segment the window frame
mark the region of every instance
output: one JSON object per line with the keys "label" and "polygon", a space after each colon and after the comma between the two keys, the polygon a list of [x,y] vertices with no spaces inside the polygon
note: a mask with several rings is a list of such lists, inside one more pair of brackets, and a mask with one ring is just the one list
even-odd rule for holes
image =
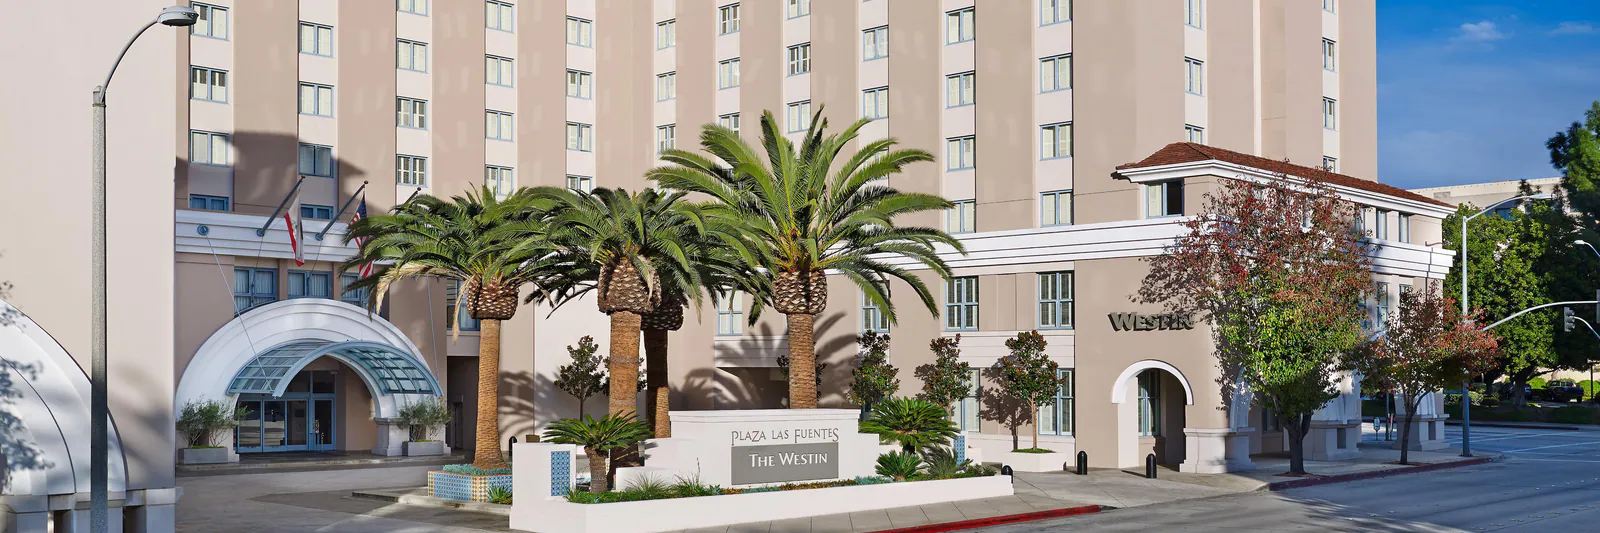
{"label": "window frame", "polygon": [[587,48],[593,48],[594,33],[593,22],[592,20],[577,17],[567,16],[565,24],[566,40],[566,44],[576,46]]}
{"label": "window frame", "polygon": [[786,54],[786,70],[787,76],[796,76],[811,73],[811,42],[805,42],[794,45],[788,46]]}
{"label": "window frame", "polygon": [[888,24],[862,30],[862,61],[872,61],[887,58],[889,53],[888,46]]}
{"label": "window frame", "polygon": [[466,306],[460,304],[460,291],[461,285],[460,280],[448,279],[445,287],[446,291],[446,327],[461,332],[475,332],[481,330],[481,324],[478,320],[471,317]]}
{"label": "window frame", "polygon": [[965,199],[952,201],[953,206],[945,211],[945,228],[947,234],[955,234],[974,233],[976,229],[976,206],[975,199]]}
{"label": "window frame", "polygon": [[[485,54],[485,84],[494,86],[505,87],[514,87],[516,74],[515,69],[515,60],[507,57]],[[511,80],[505,79],[505,74],[508,70],[508,66],[511,74]],[[491,63],[497,68],[492,69],[488,68]]]}
{"label": "window frame", "polygon": [[1324,129],[1337,131],[1338,120],[1337,111],[1337,99],[1324,96],[1323,101],[1322,112],[1324,120]]}
{"label": "window frame", "polygon": [[[200,3],[191,3],[191,7],[197,12],[197,23],[189,27],[190,35],[205,38],[227,41],[231,39],[231,8],[227,6],[222,6]],[[215,14],[218,10],[226,14],[222,26],[222,36],[215,35]],[[199,31],[202,27],[206,28],[204,33]],[[206,22],[203,26],[200,22],[202,20]]]}
{"label": "window frame", "polygon": [[871,332],[885,334],[890,333],[891,325],[881,309],[867,297],[865,293],[860,293],[861,309],[860,333]]}
{"label": "window frame", "polygon": [[[1039,90],[1040,94],[1072,90],[1072,54],[1068,53],[1040,58],[1040,73]],[[1052,67],[1050,79],[1054,88],[1046,89],[1045,84],[1044,68],[1046,63],[1050,63]],[[1064,60],[1067,64],[1065,86],[1061,84],[1059,63]]]}
{"label": "window frame", "polygon": [[1399,242],[1406,243],[1410,243],[1411,239],[1411,219],[1412,215],[1407,213],[1399,213],[1397,224],[1397,238]]}
{"label": "window frame", "polygon": [[[569,68],[566,71],[567,97],[588,100],[593,100],[593,73]],[[577,88],[577,94],[574,94],[574,88]]]}
{"label": "window frame", "polygon": [[[1073,15],[1073,0],[1040,0],[1040,27],[1071,22]],[[1061,12],[1064,3],[1066,13],[1063,19]],[[1045,16],[1046,12],[1050,14],[1048,21]]]}
{"label": "window frame", "polygon": [[[397,0],[397,11],[425,17],[429,15],[430,11],[429,0]],[[402,6],[408,2],[412,4],[412,9],[406,9]],[[416,7],[421,5],[421,10],[417,12]]]}
{"label": "window frame", "polygon": [[740,21],[741,15],[739,2],[735,2],[718,6],[718,35],[728,35],[740,32]]}
{"label": "window frame", "polygon": [[[862,112],[863,118],[874,120],[884,119],[888,118],[888,93],[889,87],[886,85],[862,90]],[[873,103],[869,107],[868,103],[869,101]],[[869,109],[875,112],[868,113]]]}
{"label": "window frame", "polygon": [[[973,331],[979,329],[981,295],[979,291],[979,276],[956,276],[947,280],[945,288],[945,307],[946,319],[944,323],[944,331]],[[970,322],[964,319],[966,310],[971,310],[970,317]]]}
{"label": "window frame", "polygon": [[[1040,272],[1036,277],[1036,325],[1039,330],[1075,330],[1075,270]],[[1045,318],[1047,305],[1056,318],[1055,323],[1046,323]],[[1047,286],[1055,290],[1051,294],[1046,294]]]}
{"label": "window frame", "polygon": [[793,102],[786,105],[786,133],[802,133],[808,131],[811,126],[811,100],[805,100]]}
{"label": "window frame", "polygon": [[[304,176],[331,178],[337,175],[337,170],[334,157],[332,154],[333,146],[301,142],[297,146],[296,156],[297,166],[297,173]],[[299,172],[304,170],[300,165],[303,159],[302,152],[307,149],[311,149],[311,172]],[[328,170],[327,174],[316,173],[318,165],[318,155],[326,152]]]}
{"label": "window frame", "polygon": [[[424,188],[428,186],[428,157],[404,154],[396,154],[396,182],[398,186],[403,186]],[[402,179],[405,175],[415,178],[409,181]]]}
{"label": "window frame", "polygon": [[1185,130],[1187,142],[1205,145],[1205,128],[1191,124],[1185,124]]}
{"label": "window frame", "polygon": [[[429,72],[430,55],[428,43],[406,39],[396,39],[397,52],[396,57],[396,67],[400,70],[425,73]],[[401,64],[398,51],[402,44],[410,46],[411,53],[407,55],[410,66]],[[422,68],[416,68],[417,59],[418,55],[417,52],[420,47],[421,52],[422,62]]]}
{"label": "window frame", "polygon": [[1323,10],[1330,13],[1336,13],[1336,7],[1337,0],[1323,0]]}
{"label": "window frame", "polygon": [[1337,167],[1338,158],[1329,156],[1323,156],[1323,161],[1322,168],[1326,171],[1334,173],[1338,173],[1338,165]]}
{"label": "window frame", "polygon": [[[593,188],[593,177],[573,174],[566,174],[566,188],[570,190],[580,191],[586,193],[592,192]],[[574,187],[575,183],[579,187]]]}
{"label": "window frame", "polygon": [[[485,118],[485,139],[509,142],[515,142],[515,122],[514,113],[490,109],[486,109],[484,114]],[[493,128],[489,128],[492,123]]]}
{"label": "window frame", "polygon": [[786,0],[786,19],[795,19],[810,16],[811,12],[811,0]]}
{"label": "window frame", "polygon": [[[333,26],[303,20],[299,22],[299,30],[297,47],[299,47],[299,53],[321,57],[334,57],[334,52],[332,49],[334,45],[333,30]],[[317,45],[314,50],[308,51],[303,48],[305,41],[303,33],[308,28],[313,29],[313,44]],[[322,43],[319,32],[326,29],[328,33],[328,47],[331,48],[324,53],[321,49]]]}
{"label": "window frame", "polygon": [[[981,414],[983,391],[982,368],[971,368],[968,378],[968,390],[967,395],[960,399],[952,410],[959,430],[964,433],[980,433],[983,422]],[[969,428],[967,421],[970,417],[972,423]]]}
{"label": "window frame", "polygon": [[[189,209],[193,210],[195,209],[213,211],[231,211],[230,206],[231,201],[228,197],[222,196],[194,194],[189,194]],[[194,203],[198,200],[203,204],[201,207],[195,207]],[[219,209],[211,206],[220,201],[221,206]]]}
{"label": "window frame", "polygon": [[349,287],[361,278],[355,273],[344,273],[340,275],[339,300],[360,307],[365,308],[368,303],[370,288],[360,288],[352,289]]}
{"label": "window frame", "polygon": [[[945,22],[946,46],[975,40],[975,6],[972,6],[945,12]],[[954,20],[955,26],[951,27]]]}
{"label": "window frame", "polygon": [[718,125],[729,128],[731,130],[735,133],[740,133],[741,120],[739,112],[718,115]]}
{"label": "window frame", "polygon": [[[303,81],[299,81],[297,88],[297,109],[302,116],[312,116],[328,118],[333,118],[335,114],[331,106],[335,106],[334,86],[325,84]],[[311,112],[307,112],[305,95],[307,89],[311,89],[313,95]],[[321,96],[324,89],[327,93],[327,101],[330,107],[323,113]]]}
{"label": "window frame", "polygon": [[717,320],[715,337],[734,337],[743,336],[744,321],[743,317],[744,313],[740,291],[732,291],[723,298],[719,298],[716,303]]}
{"label": "window frame", "polygon": [[[967,135],[963,136],[946,138],[946,172],[969,170],[975,169],[976,163],[975,135]],[[958,147],[965,146],[967,150],[952,151],[953,146]],[[960,154],[960,157],[952,157],[953,153]]]}
{"label": "window frame", "polygon": [[[1039,145],[1040,151],[1039,160],[1069,159],[1073,157],[1074,145],[1074,129],[1071,121],[1040,125],[1039,130]],[[1055,141],[1051,144],[1054,154],[1050,155],[1044,153],[1046,131],[1050,131]],[[1061,155],[1061,132],[1064,127],[1067,134],[1066,143],[1066,155]]]}
{"label": "window frame", "polygon": [[655,78],[655,90],[656,102],[664,102],[676,99],[676,70],[663,73],[657,74]]}
{"label": "window frame", "polygon": [[946,109],[975,105],[976,93],[976,70],[949,74],[946,75]]}
{"label": "window frame", "polygon": [[[231,280],[234,299],[234,316],[238,316],[255,308],[278,301],[277,284],[278,286],[277,268],[242,267],[236,266],[234,269],[235,277]],[[271,280],[270,286],[264,290],[259,290],[255,283],[258,274],[268,274],[267,279]],[[242,289],[237,284],[239,273],[246,273],[248,285]],[[249,304],[241,307],[239,301],[240,297],[249,299]]]}
{"label": "window frame", "polygon": [[[423,130],[427,130],[428,114],[428,101],[416,98],[396,96],[396,127]],[[402,120],[402,117],[407,117],[407,120]],[[410,125],[404,123],[410,121]]]}
{"label": "window frame", "polygon": [[1152,368],[1141,371],[1137,378],[1138,424],[1138,437],[1161,437],[1162,410],[1161,405],[1161,370]]}
{"label": "window frame", "polygon": [[[497,0],[485,0],[485,25],[486,29],[511,33],[515,33],[515,5],[510,3]],[[497,16],[495,17],[496,25],[489,25],[489,11],[495,8]],[[508,19],[512,27],[508,28],[500,27],[499,23]],[[505,16],[501,11],[511,11],[509,18]]]}
{"label": "window frame", "polygon": [[1332,72],[1337,72],[1337,41],[1325,37],[1322,39],[1323,43],[1322,55],[1323,53],[1323,66],[1324,70]]}
{"label": "window frame", "polygon": [[[1049,409],[1053,419],[1048,426],[1038,420],[1041,435],[1072,436],[1075,428],[1075,368],[1058,368],[1055,375],[1058,385]],[[1046,408],[1041,405],[1040,414],[1044,414]]]}
{"label": "window frame", "polygon": [[300,204],[300,215],[302,219],[321,220],[332,220],[334,211],[332,206],[327,205],[305,204]]}
{"label": "window frame", "polygon": [[1204,0],[1184,0],[1185,4],[1185,26],[1203,30],[1204,14]]}
{"label": "window frame", "polygon": [[[506,195],[515,190],[515,172],[513,167],[498,165],[491,165],[485,164],[485,175],[483,185],[491,188],[489,189],[497,196]],[[490,186],[490,175],[498,174],[494,179],[494,185]]]}
{"label": "window frame", "polygon": [[[1184,216],[1185,202],[1183,198],[1185,184],[1182,179],[1175,179],[1145,183],[1145,196],[1146,218],[1164,218]],[[1151,196],[1149,191],[1153,188],[1159,188],[1161,201],[1160,214],[1150,213]],[[1170,189],[1174,184],[1180,189],[1178,193],[1179,205],[1176,213],[1172,213],[1170,202],[1172,195]]]}
{"label": "window frame", "polygon": [[[588,152],[593,152],[593,125],[584,123],[574,122],[569,121],[565,123],[567,129],[565,146],[567,150],[571,151]],[[577,144],[576,148],[572,142],[576,139]]]}
{"label": "window frame", "polygon": [[[314,298],[333,299],[332,277],[330,272],[291,269],[286,272],[285,285],[285,300]],[[314,296],[309,289],[311,281],[320,278],[327,294],[326,296]],[[295,278],[300,278],[302,293],[297,295],[291,292]]]}
{"label": "window frame", "polygon": [[729,89],[735,88],[740,86],[740,69],[741,59],[737,57],[726,59],[718,62],[718,90]]}
{"label": "window frame", "polygon": [[[189,137],[189,164],[194,164],[221,167],[231,167],[231,135],[224,133],[191,129]],[[207,156],[206,161],[202,162],[196,161],[194,149],[194,139],[197,134],[206,136]],[[222,155],[223,161],[219,163],[212,161],[217,149],[216,141],[219,137],[222,141]]]}
{"label": "window frame", "polygon": [[676,46],[676,18],[660,21],[656,23],[656,50],[665,50]]}
{"label": "window frame", "polygon": [[[1040,193],[1040,227],[1069,226],[1073,224],[1072,212],[1073,202],[1072,189],[1064,189],[1066,190],[1046,191]],[[1055,221],[1047,224],[1045,198],[1054,197],[1054,214]],[[1063,196],[1066,200],[1066,208],[1065,213],[1062,212],[1062,200]],[[1061,222],[1063,213],[1065,216],[1065,222]]]}
{"label": "window frame", "polygon": [[1205,93],[1204,81],[1205,83],[1204,61],[1202,60],[1190,57],[1185,57],[1185,93],[1203,97]]}
{"label": "window frame", "polygon": [[[190,99],[218,103],[228,103],[230,98],[229,71],[210,67],[190,65],[190,76],[189,80],[190,90]],[[197,71],[205,74],[206,80],[205,84],[207,94],[203,97],[196,95],[194,77]],[[218,85],[216,81],[218,74],[222,75],[222,86],[223,99],[214,98]]]}
{"label": "window frame", "polygon": [[676,131],[676,123],[658,125],[656,128],[656,144],[657,154],[663,153],[666,149],[675,149]]}

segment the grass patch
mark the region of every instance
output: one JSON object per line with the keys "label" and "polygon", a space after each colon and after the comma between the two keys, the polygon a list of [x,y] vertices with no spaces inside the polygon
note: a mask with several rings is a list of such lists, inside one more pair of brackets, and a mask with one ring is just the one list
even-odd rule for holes
{"label": "grass patch", "polygon": [[1051,453],[1056,453],[1052,450],[1039,448],[1027,448],[1025,449],[1021,449],[1013,450],[1013,453],[1044,454]]}

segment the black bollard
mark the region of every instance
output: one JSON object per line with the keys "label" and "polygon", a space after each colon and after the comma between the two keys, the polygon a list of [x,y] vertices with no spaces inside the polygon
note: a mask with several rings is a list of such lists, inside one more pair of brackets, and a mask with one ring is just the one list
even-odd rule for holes
{"label": "black bollard", "polygon": [[1004,475],[1009,476],[1013,475],[1013,469],[1008,465],[1003,465],[1001,469],[1001,474]]}
{"label": "black bollard", "polygon": [[513,458],[514,450],[514,446],[518,441],[516,436],[511,436],[509,439],[509,446],[507,452],[507,457],[508,461]]}
{"label": "black bollard", "polygon": [[1155,454],[1148,454],[1146,461],[1146,477],[1149,479],[1157,479],[1157,466]]}
{"label": "black bollard", "polygon": [[1076,472],[1079,475],[1087,475],[1087,455],[1085,451],[1079,451],[1077,455]]}

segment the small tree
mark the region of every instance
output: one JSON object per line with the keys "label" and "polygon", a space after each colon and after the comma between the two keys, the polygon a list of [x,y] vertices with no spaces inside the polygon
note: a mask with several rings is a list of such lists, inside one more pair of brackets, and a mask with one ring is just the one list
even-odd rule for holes
{"label": "small tree", "polygon": [[923,389],[919,397],[942,406],[953,414],[953,406],[971,392],[971,364],[959,360],[960,334],[953,337],[936,337],[930,343],[930,349],[935,355],[935,362],[918,366],[914,373],[923,383]]}
{"label": "small tree", "polygon": [[449,423],[453,418],[453,414],[443,398],[435,397],[406,405],[399,412],[399,418],[402,423],[408,426],[409,438],[411,442],[422,442],[429,441],[432,431]]}
{"label": "small tree", "polygon": [[580,337],[577,347],[569,345],[567,349],[572,360],[570,364],[559,366],[555,385],[561,390],[576,397],[579,402],[579,416],[583,415],[586,398],[606,390],[606,376],[602,369],[605,358],[597,354],[598,347],[591,336]]}
{"label": "small tree", "polygon": [[1057,376],[1058,364],[1048,358],[1044,351],[1047,343],[1037,331],[1021,332],[1004,343],[1011,353],[996,361],[992,369],[1003,391],[1024,403],[1028,410],[1029,420],[1033,420],[1032,449],[1039,449],[1037,416],[1039,404],[1053,400],[1061,383]]}
{"label": "small tree", "polygon": [[185,440],[189,448],[211,448],[218,447],[216,440],[220,432],[236,427],[245,414],[244,408],[220,401],[213,400],[209,401],[190,401],[186,403],[176,423],[176,429],[185,436]]}
{"label": "small tree", "polygon": [[1478,373],[1493,364],[1498,341],[1494,335],[1464,320],[1455,299],[1442,296],[1430,283],[1423,290],[1401,293],[1398,309],[1387,318],[1381,337],[1364,343],[1358,347],[1361,356],[1354,358],[1354,368],[1362,373],[1364,380],[1374,381],[1399,394],[1404,406],[1403,422],[1401,426],[1401,464],[1407,464],[1413,420],[1423,400],[1430,394],[1458,383],[1465,377]]}
{"label": "small tree", "polygon": [[877,404],[897,392],[900,384],[897,368],[887,362],[887,358],[890,336],[867,331],[857,338],[860,349],[857,366],[852,372],[854,380],[849,392],[849,399],[869,411]]}

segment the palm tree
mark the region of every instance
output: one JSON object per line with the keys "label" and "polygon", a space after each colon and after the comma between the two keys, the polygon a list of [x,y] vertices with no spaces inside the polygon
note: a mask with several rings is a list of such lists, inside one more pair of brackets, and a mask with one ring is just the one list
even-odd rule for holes
{"label": "palm tree", "polygon": [[598,494],[608,491],[609,454],[611,450],[630,446],[650,436],[649,427],[644,423],[636,420],[634,413],[609,414],[597,420],[587,414],[580,419],[563,419],[551,422],[543,436],[544,441],[559,444],[581,445],[588,459],[591,478],[589,492]]}
{"label": "palm tree", "polygon": [[[653,428],[655,438],[670,438],[669,369],[668,357],[669,332],[682,328],[685,308],[693,300],[681,291],[694,284],[685,280],[674,283],[663,283],[664,291],[661,303],[652,311],[643,316],[642,322],[646,368],[648,420]],[[690,238],[702,239],[701,244],[687,250],[692,254],[686,264],[699,272],[697,276],[672,268],[662,269],[663,274],[699,280],[700,286],[695,288],[710,294],[714,301],[720,301],[738,288],[749,290],[749,281],[736,257],[722,251],[711,242],[705,241],[708,236],[696,231]]]}
{"label": "palm tree", "polygon": [[906,454],[946,445],[958,434],[959,430],[944,407],[934,402],[908,397],[898,397],[885,400],[877,405],[869,418],[860,424],[861,432],[877,434],[884,440],[900,444]]}
{"label": "palm tree", "polygon": [[369,288],[369,310],[379,309],[390,286],[403,279],[436,276],[462,281],[461,302],[471,317],[480,321],[480,341],[474,466],[486,469],[506,466],[500,452],[498,394],[501,322],[512,318],[517,310],[519,289],[547,274],[543,260],[550,252],[538,236],[544,227],[530,208],[530,196],[520,191],[501,201],[488,188],[444,200],[424,193],[384,214],[364,218],[352,224],[344,239],[345,244],[360,237],[370,239],[342,268],[349,271],[369,261],[388,262],[387,267],[354,283],[354,288]]}
{"label": "palm tree", "polygon": [[701,281],[692,258],[705,255],[706,244],[696,237],[702,224],[696,205],[679,201],[685,193],[662,193],[648,188],[635,194],[622,189],[597,189],[590,194],[557,187],[540,187],[532,191],[539,209],[548,214],[548,238],[572,264],[571,272],[583,272],[594,281],[589,288],[566,292],[566,299],[593,289],[599,310],[610,316],[610,379],[609,412],[614,415],[636,411],[640,342],[643,317],[657,309],[666,294],[687,295],[689,301],[699,303]]}
{"label": "palm tree", "polygon": [[790,408],[816,408],[814,317],[826,309],[828,271],[834,271],[855,283],[892,323],[895,319],[894,309],[886,296],[888,277],[905,281],[936,317],[939,309],[926,284],[907,270],[888,261],[895,257],[911,258],[946,279],[950,270],[934,250],[937,242],[964,253],[961,243],[937,228],[896,225],[895,220],[903,215],[948,209],[954,204],[935,195],[897,191],[882,181],[912,163],[934,160],[928,151],[896,148],[892,137],[863,143],[855,154],[844,157],[867,120],[858,120],[840,133],[824,136],[827,125],[819,109],[798,148],[780,133],[770,112],[762,113],[762,152],[758,152],[728,128],[708,124],[702,129],[701,146],[711,157],[684,150],[668,149],[661,155],[670,165],[651,169],[647,175],[664,187],[705,194],[720,204],[708,213],[708,229],[752,271],[762,273],[750,320],[754,320],[764,303],[787,316],[790,367],[789,400]]}

